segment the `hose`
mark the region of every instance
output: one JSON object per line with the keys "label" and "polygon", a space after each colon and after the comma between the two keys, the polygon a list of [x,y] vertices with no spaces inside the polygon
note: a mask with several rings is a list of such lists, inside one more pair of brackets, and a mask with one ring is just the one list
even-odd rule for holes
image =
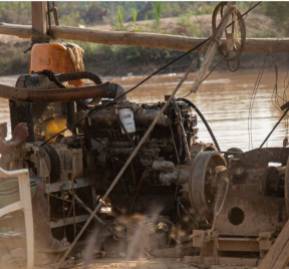
{"label": "hose", "polygon": [[205,118],[201,111],[198,108],[193,102],[185,98],[177,98],[176,102],[177,101],[181,101],[186,103],[193,108],[198,115],[201,119],[210,135],[213,141],[215,146],[220,153],[221,151],[221,150],[218,142],[208,122]]}
{"label": "hose", "polygon": [[97,85],[101,84],[103,83],[99,76],[91,72],[83,71],[82,72],[64,73],[59,74],[55,74],[55,76],[58,80],[60,82],[64,82],[74,80],[84,79],[88,79],[92,81]]}

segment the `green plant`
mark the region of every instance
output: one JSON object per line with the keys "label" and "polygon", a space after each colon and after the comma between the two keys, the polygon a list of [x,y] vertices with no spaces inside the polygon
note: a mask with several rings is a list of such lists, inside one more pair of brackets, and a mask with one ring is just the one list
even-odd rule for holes
{"label": "green plant", "polygon": [[132,12],[130,12],[131,14],[131,21],[135,24],[137,20],[138,14],[138,9],[137,11],[136,7],[132,7],[130,11]]}
{"label": "green plant", "polygon": [[162,8],[162,3],[160,2],[153,2],[153,12],[155,23],[155,25],[158,29],[160,25],[161,14]]}
{"label": "green plant", "polygon": [[272,18],[275,24],[278,28],[280,33],[281,31],[284,35],[288,35],[289,31],[289,27],[288,25],[289,21],[288,14],[289,10],[289,6],[288,2],[281,2],[278,1],[274,2],[268,2],[264,3],[262,8],[264,13],[271,18]]}
{"label": "green plant", "polygon": [[184,34],[192,36],[199,37],[204,36],[201,34],[203,34],[200,27],[196,22],[192,22],[191,17],[192,19],[192,14],[189,12],[187,12],[179,17],[178,22],[179,25],[182,30],[182,34]]}
{"label": "green plant", "polygon": [[124,10],[122,6],[118,6],[117,8],[116,15],[116,25],[115,23],[116,29],[120,30],[124,30],[125,26],[124,28]]}

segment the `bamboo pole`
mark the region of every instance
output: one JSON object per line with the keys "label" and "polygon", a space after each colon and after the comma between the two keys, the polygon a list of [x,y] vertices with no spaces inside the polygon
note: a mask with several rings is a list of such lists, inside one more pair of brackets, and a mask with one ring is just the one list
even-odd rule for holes
{"label": "bamboo pole", "polygon": [[[200,38],[177,35],[162,34],[138,32],[114,31],[105,31],[88,28],[83,28],[59,26],[52,26],[50,32],[51,37],[55,39],[66,39],[70,40],[91,42],[108,45],[117,45],[138,46],[148,48],[157,48],[177,50],[182,51],[186,51],[190,49],[207,38]],[[251,52],[262,53],[271,52],[289,52],[289,38],[248,38],[245,45],[244,52]],[[32,29],[31,25],[19,25],[2,23],[0,26],[0,34],[3,34],[17,36],[21,38],[30,39],[32,36]]]}

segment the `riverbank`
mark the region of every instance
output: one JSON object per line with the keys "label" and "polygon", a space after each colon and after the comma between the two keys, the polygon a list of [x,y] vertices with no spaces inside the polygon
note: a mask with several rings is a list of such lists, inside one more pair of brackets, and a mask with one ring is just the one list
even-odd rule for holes
{"label": "riverbank", "polygon": [[[85,49],[85,64],[87,70],[97,73],[102,76],[113,76],[140,75],[147,74],[182,54],[184,52],[160,49],[147,49],[138,47],[118,46],[107,46],[85,42],[78,42],[79,45]],[[172,34],[200,37],[209,36],[211,32],[211,15],[190,15],[186,14],[181,16],[160,19],[158,26],[154,20],[147,20],[125,23],[122,26],[119,30],[152,32]],[[0,76],[27,72],[29,64],[30,52],[31,44],[29,40],[23,40],[19,38],[0,35]],[[246,18],[247,37],[278,37],[280,33],[272,20],[267,16],[259,14],[254,14]],[[169,67],[163,73],[183,72],[193,59],[198,59],[195,63],[195,69],[199,66],[202,56],[198,53],[193,53],[188,57],[186,57],[181,61]],[[240,69],[256,68],[263,64],[263,55],[255,53],[251,54],[242,55]],[[284,53],[283,54],[267,57],[271,64],[277,63],[281,66],[288,66],[288,55]],[[112,25],[102,25],[90,26],[99,30],[118,30]],[[221,70],[226,69],[226,63],[222,62],[217,68]]]}
{"label": "riverbank", "polygon": [[[84,59],[86,70],[97,73],[101,76],[111,76],[144,75],[148,74],[165,64],[183,54],[183,52],[169,50],[155,49],[149,49],[133,47],[117,46],[106,46],[89,43],[79,43],[85,50]],[[4,42],[0,41],[0,76],[24,73],[28,72],[29,68],[29,62],[30,54],[29,49],[31,46],[29,41],[18,40],[11,42]],[[278,53],[267,55],[256,53],[245,53],[240,59],[240,70],[253,69],[258,68],[263,65],[264,57],[268,65],[276,65],[280,68],[286,68],[289,64],[289,54],[285,53]],[[175,73],[184,72],[192,60],[194,60],[194,65],[193,70],[197,70],[202,59],[203,55],[199,53],[193,53],[167,68],[161,73]],[[218,59],[215,60],[218,64],[216,70],[226,70],[227,66],[226,62]]]}

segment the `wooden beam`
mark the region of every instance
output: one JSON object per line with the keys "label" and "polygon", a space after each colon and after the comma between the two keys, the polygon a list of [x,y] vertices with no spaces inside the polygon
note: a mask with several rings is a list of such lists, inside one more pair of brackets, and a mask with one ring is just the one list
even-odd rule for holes
{"label": "wooden beam", "polygon": [[289,259],[289,221],[287,221],[274,243],[264,258],[260,263],[258,267],[258,269],[283,269],[288,265]]}
{"label": "wooden beam", "polygon": [[25,39],[29,39],[32,38],[32,26],[30,25],[9,24],[5,23],[0,23],[0,34],[14,36]]}
{"label": "wooden beam", "polygon": [[[118,45],[137,46],[149,48],[159,48],[186,51],[190,49],[206,39],[207,38],[198,38],[178,35],[174,35],[150,33],[137,32],[115,31],[104,31],[88,28],[67,27],[61,26],[52,26],[51,32],[52,37],[56,39],[64,39],[91,42],[108,45]],[[271,52],[288,52],[289,44],[289,38],[248,38],[244,50],[246,52],[262,53]],[[32,37],[32,29],[31,25],[19,25],[2,23],[0,26],[0,34],[12,35],[28,39]]]}
{"label": "wooden beam", "polygon": [[105,31],[93,29],[86,28],[82,28],[68,27],[59,26],[57,27],[53,27],[51,32],[54,39],[66,39],[84,41],[97,43],[109,45],[120,45],[137,46],[149,48],[157,48],[172,49],[176,50],[185,51],[191,48],[201,42],[207,38],[194,38],[186,36],[141,32],[113,31]]}
{"label": "wooden beam", "polygon": [[45,1],[34,1],[36,2],[31,2],[32,26],[32,38],[34,42],[46,41],[47,27],[47,2]]}

